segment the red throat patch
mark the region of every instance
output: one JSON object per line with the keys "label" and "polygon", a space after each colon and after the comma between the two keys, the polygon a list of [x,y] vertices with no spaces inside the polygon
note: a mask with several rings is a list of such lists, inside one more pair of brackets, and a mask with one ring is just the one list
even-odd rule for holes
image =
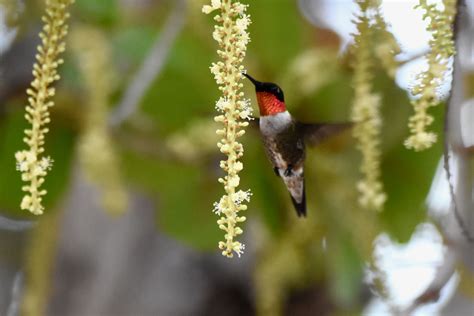
{"label": "red throat patch", "polygon": [[274,95],[268,92],[257,92],[256,94],[259,107],[260,114],[261,116],[274,115],[286,111],[285,103],[281,101]]}

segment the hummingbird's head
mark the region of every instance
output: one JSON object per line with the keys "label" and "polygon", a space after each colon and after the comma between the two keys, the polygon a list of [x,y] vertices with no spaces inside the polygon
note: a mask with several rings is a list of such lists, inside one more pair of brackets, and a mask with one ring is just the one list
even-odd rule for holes
{"label": "hummingbird's head", "polygon": [[257,99],[261,116],[274,115],[286,111],[286,108],[284,100],[284,95],[282,90],[277,84],[268,82],[261,82],[256,80],[248,74],[244,73],[244,77],[245,76],[254,84],[256,91]]}

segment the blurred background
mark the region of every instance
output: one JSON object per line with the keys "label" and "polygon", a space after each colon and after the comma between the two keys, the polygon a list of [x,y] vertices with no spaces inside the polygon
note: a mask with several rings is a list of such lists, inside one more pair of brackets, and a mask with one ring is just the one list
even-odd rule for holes
{"label": "blurred background", "polygon": [[[212,38],[213,19],[201,12],[204,0],[77,0],[72,7],[68,42],[46,142],[46,153],[54,159],[54,166],[46,178],[45,214],[37,217],[19,209],[22,194],[20,173],[15,170],[14,153],[25,147],[22,140],[25,127],[24,110],[44,7],[43,0],[1,0],[0,11],[0,315],[369,315],[471,315],[474,307],[474,250],[453,216],[451,198],[442,163],[442,142],[422,154],[404,149],[403,140],[408,136],[407,121],[412,111],[408,89],[424,63],[420,57],[428,50],[426,26],[411,0],[383,1],[382,11],[402,49],[396,79],[388,77],[380,65],[374,71],[375,90],[383,95],[382,172],[388,199],[383,213],[374,213],[358,208],[355,184],[359,177],[360,155],[349,132],[308,150],[306,165],[308,218],[297,219],[284,185],[275,177],[256,130],[249,130],[242,140],[245,148],[241,186],[253,190],[242,237],[247,249],[241,258],[228,259],[222,256],[216,245],[223,237],[211,208],[224,192],[217,179],[222,174],[213,118],[219,93],[208,67],[217,60],[216,45]],[[348,121],[352,102],[351,33],[356,29],[351,23],[357,7],[349,0],[261,0],[247,1],[252,22],[250,29],[251,40],[244,66],[258,80],[276,82],[283,88],[289,111],[304,121]],[[474,233],[473,205],[474,63],[472,40],[473,2],[467,1],[459,33],[458,61],[461,77],[448,78],[439,93],[447,97],[452,83],[463,88],[463,99],[451,106],[462,120],[465,149],[451,152],[452,180],[466,228]],[[434,129],[442,135],[444,106],[431,109],[436,118]],[[256,112],[257,108],[252,85],[244,81],[244,90]]]}

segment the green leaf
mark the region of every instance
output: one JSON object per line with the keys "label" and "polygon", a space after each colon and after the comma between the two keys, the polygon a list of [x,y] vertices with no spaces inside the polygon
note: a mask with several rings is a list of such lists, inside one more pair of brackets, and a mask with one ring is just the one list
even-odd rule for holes
{"label": "green leaf", "polygon": [[418,224],[426,219],[426,198],[439,160],[442,154],[442,144],[443,104],[429,110],[435,116],[435,122],[430,128],[438,134],[439,140],[431,149],[421,152],[417,152],[407,149],[403,144],[408,134],[408,120],[413,111],[406,92],[397,86],[385,75],[378,74],[375,81],[377,89],[384,91],[382,110],[384,123],[382,137],[383,156],[382,161],[382,177],[388,198],[384,210],[380,215],[383,224],[393,238],[400,242],[407,242]]}
{"label": "green leaf", "polygon": [[209,119],[212,120],[215,104],[220,94],[209,70],[212,61],[218,59],[215,52],[216,46],[205,46],[192,30],[185,29],[177,40],[174,46],[163,71],[149,90],[142,101],[142,110],[156,121],[161,131],[166,133],[174,131],[188,125],[191,120],[204,114],[209,115]]}
{"label": "green leaf", "polygon": [[117,55],[116,57],[120,64],[127,63],[132,63],[134,67],[138,67],[145,57],[153,44],[156,34],[156,30],[148,26],[141,26],[128,26],[121,29],[114,33],[112,40],[113,51]]}
{"label": "green leaf", "polygon": [[339,235],[336,240],[331,240],[328,252],[329,260],[329,264],[331,291],[332,295],[339,304],[341,306],[352,310],[354,305],[357,303],[362,282],[363,272],[363,268],[361,263],[361,259],[356,249],[349,238]]}
{"label": "green leaf", "polygon": [[267,1],[254,1],[249,8],[249,13],[253,22],[249,28],[250,35],[252,40],[249,46],[249,51],[248,56],[258,56],[258,68],[276,75],[280,75],[294,56],[300,52],[304,46],[305,35],[304,32],[311,30],[311,27],[306,27],[298,8],[297,3],[293,1],[278,1],[278,4],[271,4]]}
{"label": "green leaf", "polygon": [[113,24],[117,21],[118,17],[118,6],[116,0],[103,0],[99,1],[95,0],[81,0],[76,2],[73,8],[76,9],[75,16],[84,17],[87,21],[89,23],[93,22],[101,24],[105,26],[109,26]]}
{"label": "green leaf", "polygon": [[145,190],[157,201],[157,217],[158,225],[168,234],[179,240],[199,249],[212,250],[217,249],[218,241],[223,239],[224,232],[220,231],[216,223],[218,216],[212,213],[213,204],[220,196],[221,186],[217,181],[217,176],[203,166],[188,165],[174,161],[160,161],[139,156],[132,152],[124,153],[123,163],[128,177],[131,181]]}

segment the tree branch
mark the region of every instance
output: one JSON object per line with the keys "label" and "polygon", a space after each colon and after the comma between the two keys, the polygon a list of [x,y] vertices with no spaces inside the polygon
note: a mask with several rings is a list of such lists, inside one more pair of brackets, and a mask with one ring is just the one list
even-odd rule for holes
{"label": "tree branch", "polygon": [[[467,214],[467,212],[470,208],[466,205],[462,206],[458,205],[458,201],[452,180],[450,161],[451,145],[453,149],[463,148],[462,134],[460,118],[462,105],[464,100],[463,73],[460,63],[460,58],[458,54],[454,56],[452,87],[450,96],[446,105],[446,110],[444,124],[444,167],[446,171],[452,203],[453,212],[460,229],[462,233],[468,242],[474,243],[474,239],[469,230],[465,222],[463,214]],[[456,150],[453,154],[455,153],[459,160],[458,167],[458,183],[456,191],[464,196],[459,199],[465,203],[470,204],[468,196],[466,200],[465,192],[469,184],[468,179],[461,179],[469,176],[469,172],[462,172],[463,167],[467,167],[469,164],[464,150]],[[453,28],[453,32],[457,50],[459,53],[460,43],[460,34],[461,23],[464,23],[463,18],[467,13],[466,6],[463,0],[457,0],[457,12]],[[466,212],[462,211],[466,208]]]}
{"label": "tree branch", "polygon": [[19,309],[22,297],[23,287],[23,273],[21,270],[16,273],[13,284],[10,303],[9,303],[6,316],[14,316],[19,315]]}
{"label": "tree branch", "polygon": [[434,302],[438,300],[440,296],[441,291],[454,274],[458,258],[455,251],[451,248],[447,248],[447,251],[444,257],[444,260],[440,266],[436,270],[435,276],[431,282],[421,295],[419,295],[415,301],[406,309],[401,313],[404,315],[412,315],[415,310],[422,305]]}
{"label": "tree branch", "polygon": [[36,225],[36,221],[23,220],[11,219],[7,217],[0,215],[0,230],[7,231],[18,232],[28,230],[32,228]]}
{"label": "tree branch", "polygon": [[158,36],[151,50],[125,92],[122,99],[110,116],[109,122],[111,126],[118,126],[128,118],[136,111],[141,100],[152,83],[162,70],[166,60],[175,40],[182,29],[185,21],[186,4],[186,0],[175,0],[175,5],[162,31]]}
{"label": "tree branch", "polygon": [[[465,24],[468,12],[463,0],[458,0],[456,18],[455,18],[453,34],[458,54],[454,57],[452,89],[446,105],[444,124],[444,144],[443,167],[446,173],[446,180],[451,200],[447,208],[453,212],[446,212],[446,222],[440,226],[444,232],[446,244],[446,251],[443,262],[438,268],[433,279],[429,285],[402,314],[411,316],[415,310],[422,305],[433,302],[438,300],[442,290],[455,272],[457,264],[465,259],[466,254],[471,251],[471,245],[474,240],[469,229],[473,227],[466,220],[472,212],[471,187],[468,152],[464,146],[462,137],[461,110],[465,99],[463,66],[461,68],[460,43],[465,37]],[[450,160],[451,157],[456,159],[453,165]],[[455,172],[453,178],[452,168]],[[452,182],[456,179],[456,183]]]}

